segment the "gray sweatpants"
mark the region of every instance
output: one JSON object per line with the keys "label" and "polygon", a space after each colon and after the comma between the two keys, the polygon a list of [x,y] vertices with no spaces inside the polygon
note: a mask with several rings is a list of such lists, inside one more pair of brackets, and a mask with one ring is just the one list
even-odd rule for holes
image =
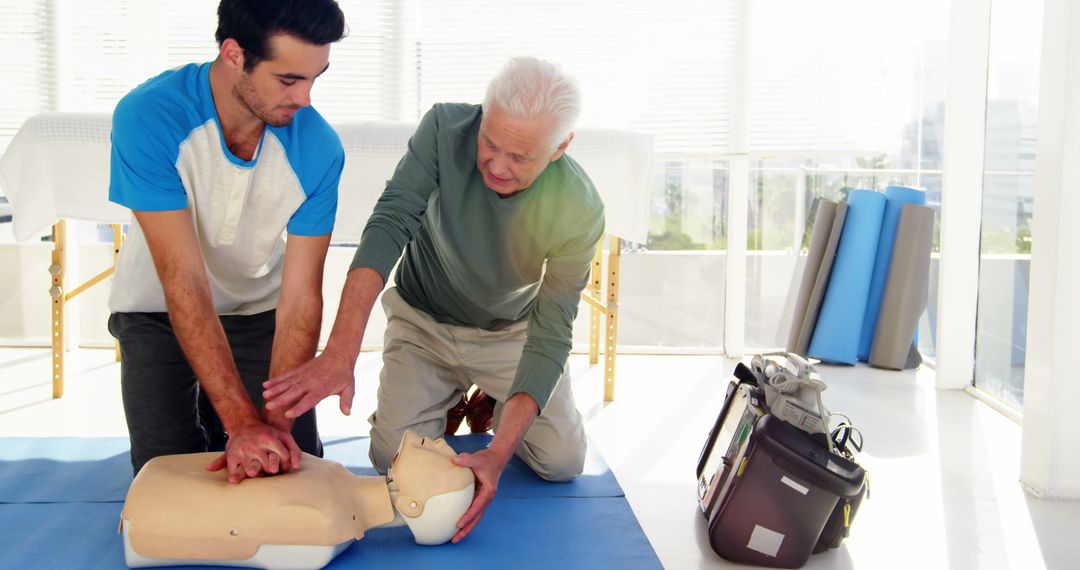
{"label": "gray sweatpants", "polygon": [[[369,418],[371,426],[371,460],[378,471],[385,473],[407,428],[425,437],[442,437],[446,424],[446,414],[474,384],[496,400],[494,426],[496,432],[525,342],[526,322],[518,323],[506,329],[495,331],[439,323],[427,314],[409,305],[393,287],[383,293],[382,302],[387,318],[377,409]],[[582,473],[586,447],[582,417],[574,402],[569,375],[565,370],[544,411],[535,419],[515,453],[542,478],[553,481],[567,481]]]}
{"label": "gray sweatpants", "polygon": [[[162,455],[223,450],[227,436],[220,420],[206,396],[179,345],[167,313],[113,313],[109,319],[109,330],[119,342],[121,354],[121,385],[124,408],[131,444],[131,462],[136,474],[149,459]],[[262,382],[268,379],[275,325],[275,310],[247,316],[221,316],[220,319],[246,391],[258,410],[264,405]],[[294,422],[292,434],[302,451],[321,457],[322,449],[313,408]]]}

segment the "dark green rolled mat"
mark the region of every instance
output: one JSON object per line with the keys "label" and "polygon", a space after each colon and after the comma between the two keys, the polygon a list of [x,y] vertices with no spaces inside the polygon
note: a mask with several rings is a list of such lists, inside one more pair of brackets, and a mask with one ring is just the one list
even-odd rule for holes
{"label": "dark green rolled mat", "polygon": [[929,207],[905,203],[901,212],[886,286],[868,363],[875,367],[898,370],[916,367],[922,361],[913,342],[919,319],[926,307],[928,294],[930,257],[935,212]]}
{"label": "dark green rolled mat", "polygon": [[786,347],[786,351],[806,355],[814,330],[828,283],[847,210],[847,203],[838,203],[823,199],[819,201],[809,248],[799,287],[794,314]]}

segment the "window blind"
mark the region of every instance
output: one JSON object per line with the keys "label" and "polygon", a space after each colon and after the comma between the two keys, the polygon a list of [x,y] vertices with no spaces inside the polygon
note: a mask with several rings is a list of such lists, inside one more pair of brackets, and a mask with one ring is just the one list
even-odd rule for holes
{"label": "window blind", "polygon": [[56,96],[54,79],[55,69],[55,59],[52,46],[53,13],[49,2],[42,0],[0,0],[0,53],[4,54],[0,68],[5,79],[5,104],[0,107],[0,154],[6,148],[10,140],[26,118],[37,113],[55,110]]}
{"label": "window blind", "polygon": [[[331,122],[362,120],[415,120],[436,101],[481,101],[487,82],[510,55],[530,54],[556,61],[579,80],[585,95],[582,125],[632,129],[654,134],[657,151],[666,155],[719,155],[734,152],[874,151],[880,138],[883,81],[882,56],[884,0],[825,0],[811,4],[797,0],[546,0],[341,0],[350,35],[331,49],[331,70],[315,84],[313,102]],[[192,0],[182,4],[160,0],[0,0],[0,47],[6,53],[0,67],[13,84],[13,97],[0,112],[0,145],[4,144],[27,116],[47,110],[109,112],[123,93],[165,69],[215,57],[216,0]]]}
{"label": "window blind", "polygon": [[815,2],[792,0],[755,0],[749,3],[748,33],[749,43],[747,114],[749,150],[756,153],[804,155],[809,152],[874,153],[879,148],[885,71],[882,42],[887,41],[883,0],[826,0]]}
{"label": "window blind", "polygon": [[732,119],[731,90],[738,85],[737,47],[742,43],[736,1],[671,0],[663,2],[632,0],[548,0],[465,0],[451,3],[434,0],[420,0],[418,75],[421,113],[436,101],[481,101],[488,81],[511,55],[533,55],[558,62],[581,83],[584,99],[581,124],[639,130],[654,134],[658,150],[663,152],[714,153],[726,151]]}

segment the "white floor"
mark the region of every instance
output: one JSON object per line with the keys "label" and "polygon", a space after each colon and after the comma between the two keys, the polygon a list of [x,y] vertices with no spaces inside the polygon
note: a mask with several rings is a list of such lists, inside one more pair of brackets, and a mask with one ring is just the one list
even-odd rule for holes
{"label": "white floor", "polygon": [[[851,536],[840,549],[812,557],[806,568],[1035,569],[1080,568],[1080,502],[1039,501],[1024,494],[1018,483],[1020,426],[964,393],[935,391],[932,371],[886,372],[861,367],[820,367],[830,388],[824,394],[827,407],[850,416],[865,434],[866,447],[859,461],[871,472],[872,488],[854,523]],[[590,367],[585,356],[573,355],[571,361],[578,404],[587,419],[590,436],[614,470],[644,530],[666,568],[735,568],[709,550],[704,519],[696,507],[694,470],[701,445],[719,409],[732,362],[719,357],[619,356],[616,401],[602,403],[602,367]],[[66,393],[62,399],[51,400],[50,357],[46,349],[0,349],[0,436],[126,436],[119,394],[119,370],[111,351],[86,349],[68,353]],[[352,417],[341,417],[335,400],[320,405],[320,425],[323,435],[366,434],[366,417],[373,408],[380,359],[377,353],[364,353],[357,366],[358,392]]]}

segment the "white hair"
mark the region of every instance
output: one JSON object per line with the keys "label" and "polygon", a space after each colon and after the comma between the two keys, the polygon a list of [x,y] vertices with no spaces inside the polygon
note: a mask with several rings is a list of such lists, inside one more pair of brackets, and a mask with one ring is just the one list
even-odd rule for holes
{"label": "white hair", "polygon": [[549,118],[553,124],[551,147],[555,148],[569,136],[580,114],[581,108],[581,95],[576,82],[557,65],[534,57],[512,57],[498,74],[490,81],[483,104],[484,110],[496,106],[514,118],[522,119]]}

